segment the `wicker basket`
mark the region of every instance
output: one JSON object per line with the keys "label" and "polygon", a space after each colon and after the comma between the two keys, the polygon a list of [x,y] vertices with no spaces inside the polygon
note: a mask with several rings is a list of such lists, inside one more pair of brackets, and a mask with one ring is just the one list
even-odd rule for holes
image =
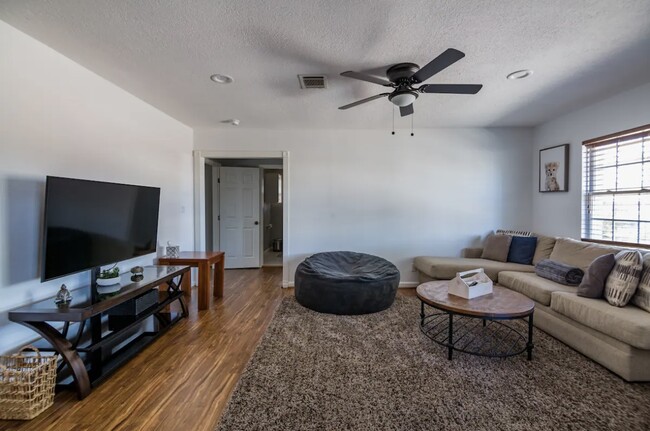
{"label": "wicker basket", "polygon": [[[0,419],[25,420],[34,418],[53,404],[56,375],[57,355],[42,356],[34,346],[26,346],[17,353],[11,356],[0,356]],[[25,355],[26,350],[33,350],[36,355]]]}

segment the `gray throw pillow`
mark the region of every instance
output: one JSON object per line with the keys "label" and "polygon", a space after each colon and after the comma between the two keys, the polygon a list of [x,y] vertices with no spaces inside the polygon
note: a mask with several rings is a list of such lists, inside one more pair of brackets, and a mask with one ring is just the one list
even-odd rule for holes
{"label": "gray throw pillow", "polygon": [[642,274],[637,291],[632,299],[632,303],[644,310],[650,312],[650,253],[646,253],[643,259],[643,269]]}
{"label": "gray throw pillow", "polygon": [[607,278],[617,262],[614,254],[607,254],[594,259],[588,268],[584,277],[577,289],[577,295],[580,296],[590,298],[602,298]]}
{"label": "gray throw pillow", "polygon": [[605,287],[604,296],[611,305],[623,307],[631,300],[638,286],[642,271],[642,257],[639,251],[633,250],[623,250],[616,255],[616,264],[607,279]]}
{"label": "gray throw pillow", "polygon": [[492,234],[487,237],[481,258],[503,262],[506,262],[508,255],[512,237],[508,235],[496,235]]}

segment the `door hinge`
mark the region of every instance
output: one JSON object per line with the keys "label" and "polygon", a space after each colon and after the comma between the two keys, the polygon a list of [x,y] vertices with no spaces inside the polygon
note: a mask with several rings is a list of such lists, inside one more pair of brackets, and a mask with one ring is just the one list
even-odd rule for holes
{"label": "door hinge", "polygon": [[217,178],[217,183],[220,184],[220,178]]}
{"label": "door hinge", "polygon": [[218,215],[217,218],[218,221],[220,221],[220,215]]}

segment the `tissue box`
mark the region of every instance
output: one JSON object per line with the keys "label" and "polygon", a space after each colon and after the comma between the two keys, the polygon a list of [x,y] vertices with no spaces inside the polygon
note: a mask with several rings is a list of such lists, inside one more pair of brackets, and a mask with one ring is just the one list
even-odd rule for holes
{"label": "tissue box", "polygon": [[448,293],[452,295],[458,296],[466,299],[470,299],[489,294],[491,294],[493,290],[493,281],[485,274],[483,268],[472,270],[457,273],[455,278],[450,281],[448,285]]}

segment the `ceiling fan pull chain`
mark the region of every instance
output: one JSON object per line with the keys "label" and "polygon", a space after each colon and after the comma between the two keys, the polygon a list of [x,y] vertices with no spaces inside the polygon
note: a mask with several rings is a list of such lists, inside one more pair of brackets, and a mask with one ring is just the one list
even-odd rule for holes
{"label": "ceiling fan pull chain", "polygon": [[410,115],[411,119],[411,136],[414,136],[413,128],[414,120],[414,113]]}
{"label": "ceiling fan pull chain", "polygon": [[393,104],[392,109],[392,135],[395,135],[395,110],[396,108]]}

